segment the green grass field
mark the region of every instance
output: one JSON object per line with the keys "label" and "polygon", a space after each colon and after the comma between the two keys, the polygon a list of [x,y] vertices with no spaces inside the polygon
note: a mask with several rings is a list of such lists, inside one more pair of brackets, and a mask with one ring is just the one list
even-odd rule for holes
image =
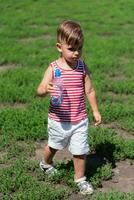
{"label": "green grass field", "polygon": [[[72,194],[77,194],[78,191],[73,182],[73,166],[70,160],[68,164],[57,162],[56,164],[59,171],[56,177],[52,178],[44,176],[38,166],[40,160],[30,159],[35,156],[35,141],[39,142],[47,139],[47,115],[49,103],[49,97],[42,99],[35,97],[36,90],[43,76],[44,71],[50,62],[57,58],[58,54],[55,47],[56,39],[56,30],[58,25],[62,20],[69,19],[76,20],[80,22],[84,30],[85,36],[85,44],[83,52],[83,57],[89,68],[97,94],[98,103],[103,120],[103,124],[96,128],[91,126],[90,131],[89,141],[91,148],[91,155],[96,155],[105,162],[95,169],[89,166],[87,173],[88,180],[90,180],[96,189],[95,193],[92,197],[88,196],[83,198],[94,200],[134,200],[134,193],[124,193],[119,191],[99,192],[103,180],[109,180],[112,176],[112,169],[117,161],[129,159],[133,162],[134,156],[134,89],[134,0],[112,0],[70,1],[65,1],[57,0],[53,1],[43,0],[24,0],[20,1],[16,0],[0,0],[0,95],[0,195],[0,199],[5,200],[64,200],[71,199]],[[87,109],[91,124],[93,123],[93,119],[90,107],[88,104]],[[125,133],[125,138],[118,133],[123,130]]]}

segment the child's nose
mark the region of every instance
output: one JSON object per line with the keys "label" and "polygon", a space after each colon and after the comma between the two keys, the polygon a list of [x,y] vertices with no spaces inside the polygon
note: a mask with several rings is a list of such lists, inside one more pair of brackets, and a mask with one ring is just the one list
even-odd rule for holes
{"label": "child's nose", "polygon": [[74,53],[75,55],[79,55],[79,53],[77,49]]}

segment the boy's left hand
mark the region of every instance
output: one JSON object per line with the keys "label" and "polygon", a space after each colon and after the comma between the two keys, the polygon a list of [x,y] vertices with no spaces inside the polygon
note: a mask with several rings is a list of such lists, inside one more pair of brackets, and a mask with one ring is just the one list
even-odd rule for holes
{"label": "boy's left hand", "polygon": [[96,122],[95,121],[95,126],[99,125],[101,122],[101,116],[99,112],[98,111],[94,111],[93,114],[94,117]]}

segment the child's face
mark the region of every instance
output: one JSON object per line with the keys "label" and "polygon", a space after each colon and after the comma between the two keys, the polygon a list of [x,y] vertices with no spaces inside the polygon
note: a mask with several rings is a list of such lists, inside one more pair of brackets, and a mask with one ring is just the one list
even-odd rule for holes
{"label": "child's face", "polygon": [[72,64],[76,64],[77,60],[81,57],[82,51],[82,45],[77,46],[79,47],[74,47],[65,43],[59,44],[61,43],[57,43],[57,48],[59,52],[60,52],[62,57],[69,63]]}

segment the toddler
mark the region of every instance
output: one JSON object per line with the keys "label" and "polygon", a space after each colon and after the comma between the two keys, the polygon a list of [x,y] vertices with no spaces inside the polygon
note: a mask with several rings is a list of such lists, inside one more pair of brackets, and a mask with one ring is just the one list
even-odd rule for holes
{"label": "toddler", "polygon": [[54,72],[57,67],[60,71],[63,84],[63,97],[61,105],[54,106],[50,100],[50,104],[48,118],[48,143],[45,147],[44,156],[44,160],[40,162],[40,168],[47,174],[52,174],[54,175],[57,171],[53,165],[52,161],[54,156],[57,151],[63,149],[68,145],[69,150],[73,156],[74,172],[75,170],[74,180],[80,190],[82,194],[93,194],[93,188],[91,184],[86,180],[85,173],[86,156],[89,152],[88,135],[88,118],[86,110],[86,104],[85,97],[87,97],[91,107],[95,121],[95,125],[101,124],[101,116],[99,112],[96,100],[95,91],[92,85],[88,68],[84,62],[81,58],[83,45],[84,41],[84,37],[83,32],[78,22],[67,20],[62,22],[59,26],[57,30],[57,42],[56,46],[59,53],[59,58],[56,60],[50,63],[49,67],[46,70],[43,79],[39,85],[37,92],[37,96],[44,96],[53,93],[55,88],[53,84]]}

